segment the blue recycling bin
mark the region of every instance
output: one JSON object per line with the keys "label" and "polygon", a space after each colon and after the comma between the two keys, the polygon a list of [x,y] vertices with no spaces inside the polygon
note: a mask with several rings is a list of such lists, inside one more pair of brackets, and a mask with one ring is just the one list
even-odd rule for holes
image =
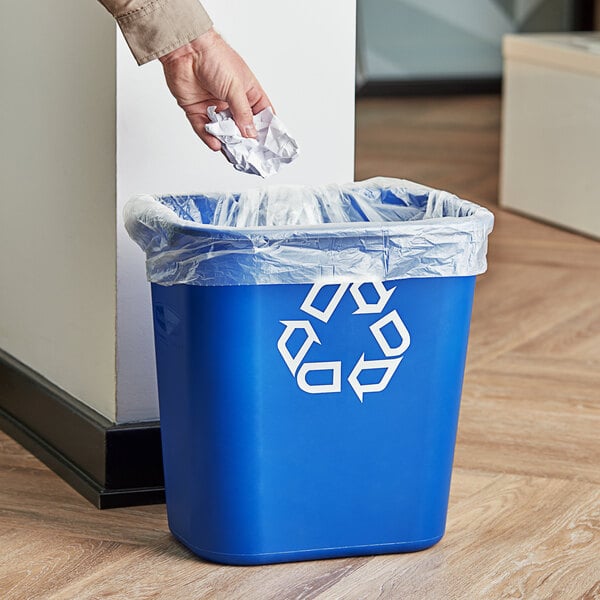
{"label": "blue recycling bin", "polygon": [[[129,233],[145,249],[152,296],[168,519],[172,534],[199,556],[220,563],[245,565],[420,550],[434,545],[444,534],[462,383],[476,274],[485,270],[486,241],[494,220],[487,210],[442,192],[399,180],[377,179],[355,184],[310,189],[301,216],[285,214],[284,222],[273,225],[299,188],[263,190],[258,203],[244,195],[138,196],[125,211]],[[214,225],[221,217],[235,223],[248,218],[265,219],[265,225]],[[317,223],[286,223],[294,219],[305,220],[318,213]],[[331,209],[332,197],[345,207],[341,213]],[[243,216],[244,202],[253,204]]]}

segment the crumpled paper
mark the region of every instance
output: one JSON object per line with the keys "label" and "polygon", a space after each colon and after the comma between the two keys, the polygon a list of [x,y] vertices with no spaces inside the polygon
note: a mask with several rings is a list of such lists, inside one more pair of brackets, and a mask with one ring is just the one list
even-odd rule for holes
{"label": "crumpled paper", "polygon": [[229,110],[216,112],[216,106],[211,106],[206,110],[211,122],[205,126],[206,131],[221,141],[224,154],[238,171],[259,175],[264,178],[271,176],[278,172],[282,164],[289,164],[298,157],[298,146],[296,141],[290,136],[281,120],[275,115],[270,107],[265,109],[254,116],[254,122],[257,132],[257,138],[246,138],[242,136],[240,131],[235,123]]}

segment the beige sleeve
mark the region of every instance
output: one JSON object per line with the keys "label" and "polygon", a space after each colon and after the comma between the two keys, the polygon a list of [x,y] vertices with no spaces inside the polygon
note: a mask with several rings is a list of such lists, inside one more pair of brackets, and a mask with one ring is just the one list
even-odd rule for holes
{"label": "beige sleeve", "polygon": [[115,18],[138,64],[144,64],[190,42],[209,30],[212,26],[212,21],[198,0],[99,0]]}

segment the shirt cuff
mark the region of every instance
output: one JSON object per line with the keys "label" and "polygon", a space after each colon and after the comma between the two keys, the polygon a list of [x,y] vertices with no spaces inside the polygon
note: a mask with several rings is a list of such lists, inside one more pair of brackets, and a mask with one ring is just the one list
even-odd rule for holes
{"label": "shirt cuff", "polygon": [[150,0],[138,8],[116,16],[117,21],[129,47],[139,65],[143,64],[160,57],[192,41],[209,30],[213,24],[210,18],[200,3],[196,0]]}

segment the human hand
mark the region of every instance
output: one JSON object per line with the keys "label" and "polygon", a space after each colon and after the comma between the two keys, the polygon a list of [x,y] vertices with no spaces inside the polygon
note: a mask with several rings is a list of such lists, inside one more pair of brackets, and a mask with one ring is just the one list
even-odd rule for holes
{"label": "human hand", "polygon": [[185,113],[196,134],[214,151],[221,151],[221,142],[205,130],[205,126],[210,120],[207,115],[207,107],[217,105],[217,112],[229,108],[235,121],[243,136],[249,138],[257,135],[253,122],[253,115],[272,105],[269,99],[253,74],[241,57],[212,29],[190,43],[175,50],[160,58],[168,87]]}

